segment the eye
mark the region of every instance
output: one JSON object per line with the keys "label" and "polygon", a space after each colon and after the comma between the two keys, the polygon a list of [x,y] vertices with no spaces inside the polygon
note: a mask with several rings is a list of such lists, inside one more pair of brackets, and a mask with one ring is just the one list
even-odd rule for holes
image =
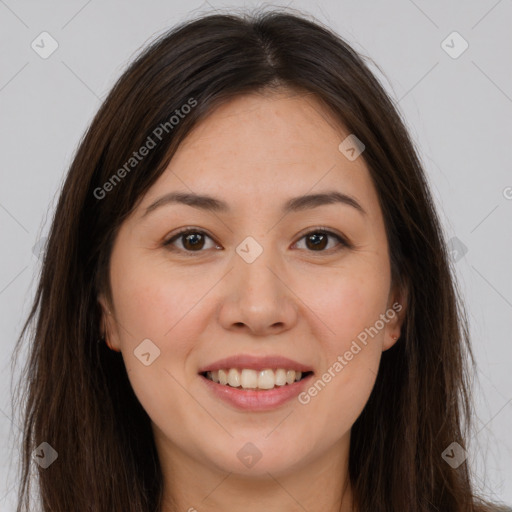
{"label": "eye", "polygon": [[[306,248],[311,250],[313,252],[327,252],[332,249],[339,250],[344,247],[350,247],[350,245],[346,239],[339,235],[323,228],[318,228],[305,234],[299,241],[305,240]],[[329,238],[337,239],[339,248],[335,246],[325,250],[329,242]]]}
{"label": "eye", "polygon": [[[205,247],[205,240],[208,239],[213,242],[213,239],[203,231],[197,229],[185,228],[163,243],[164,246],[172,250],[176,250],[184,252],[201,252]],[[214,247],[221,248],[216,244],[214,242],[212,246],[205,248],[208,249]],[[174,242],[180,242],[182,247],[176,247]]]}
{"label": "eye", "polygon": [[[202,230],[190,228],[184,228],[162,244],[170,250],[187,253],[201,252],[205,249],[215,248],[222,249],[219,245],[215,243],[213,239]],[[343,237],[335,233],[324,228],[318,228],[307,233],[301,237],[299,241],[305,239],[306,248],[313,252],[328,252],[332,249],[339,250],[344,247],[350,248],[351,244]],[[336,245],[325,250],[329,243],[329,239],[334,239],[338,241],[337,246],[341,246],[336,249]],[[206,239],[211,241],[210,247],[207,246]],[[175,245],[179,242],[181,247]],[[300,242],[296,242],[296,245]]]}

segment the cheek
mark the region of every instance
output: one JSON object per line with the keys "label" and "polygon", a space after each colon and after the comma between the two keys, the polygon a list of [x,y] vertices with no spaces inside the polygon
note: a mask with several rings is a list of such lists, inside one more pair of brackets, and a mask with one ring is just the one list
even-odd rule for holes
{"label": "cheek", "polygon": [[315,304],[312,308],[328,327],[321,338],[323,357],[323,367],[303,396],[302,404],[314,423],[318,422],[318,428],[325,424],[337,426],[328,432],[327,437],[333,436],[332,440],[341,432],[348,431],[363,409],[374,385],[380,362],[384,332],[381,316],[386,310],[390,282],[388,276],[375,265],[373,269],[368,267],[360,272],[354,271],[345,273],[337,279],[331,278],[321,287],[316,286],[319,291],[316,302],[311,294],[309,304]]}
{"label": "cheek", "polygon": [[[188,385],[187,361],[190,354],[204,329],[207,316],[204,310],[205,305],[204,294],[215,284],[211,276],[201,276],[196,274],[191,287],[190,274],[183,276],[176,272],[171,274],[162,267],[139,256],[131,261],[117,259],[112,276],[113,297],[116,308],[117,331],[119,336],[121,351],[130,382],[138,399],[151,417],[156,418],[178,405],[182,399],[190,401],[190,397],[183,391],[180,385]],[[143,340],[148,347],[150,364],[146,365],[135,355],[143,353],[139,349]]]}
{"label": "cheek", "polygon": [[[146,281],[142,283],[131,278],[126,284],[123,293],[123,316],[130,333],[121,329],[121,351],[124,363],[132,389],[141,405],[154,423],[171,434],[171,438],[178,438],[180,434],[169,420],[178,411],[193,407],[190,395],[182,388],[187,386],[184,364],[191,349],[194,335],[185,331],[189,316],[185,314],[188,309],[182,297],[161,281],[157,282]],[[150,352],[149,364],[145,364],[142,354]],[[147,347],[144,352],[139,349],[143,340]],[[152,342],[148,346],[148,338]]]}
{"label": "cheek", "polygon": [[[388,298],[390,283],[389,277],[384,270],[380,271],[377,265],[373,268],[366,267],[360,271],[353,267],[345,269],[342,273],[328,275],[325,279],[317,281],[314,287],[308,286],[309,292],[304,289],[302,296],[306,297],[305,301],[318,316],[327,328],[319,339],[323,339],[326,351],[331,354],[346,350],[350,347],[350,342],[366,329],[374,325],[382,313],[385,313]],[[315,289],[315,293],[310,292]]]}
{"label": "cheek", "polygon": [[175,273],[171,275],[168,271],[149,261],[145,266],[143,258],[139,258],[137,262],[130,265],[119,265],[117,275],[113,277],[114,303],[116,304],[117,318],[121,328],[120,333],[122,346],[134,349],[143,339],[148,338],[155,342],[162,350],[173,340],[173,349],[180,350],[180,340],[189,336],[188,330],[192,327],[189,318],[194,315],[194,309],[201,300],[207,289],[208,282],[204,283],[201,277],[195,276],[192,286],[190,276],[183,278]]}

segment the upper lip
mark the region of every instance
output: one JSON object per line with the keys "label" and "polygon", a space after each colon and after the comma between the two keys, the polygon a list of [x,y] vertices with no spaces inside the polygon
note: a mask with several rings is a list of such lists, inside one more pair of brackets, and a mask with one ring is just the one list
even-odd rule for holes
{"label": "upper lip", "polygon": [[199,369],[198,373],[223,369],[235,368],[242,369],[251,369],[259,371],[267,369],[279,369],[279,368],[304,372],[313,371],[311,367],[285,357],[277,355],[255,356],[246,354],[237,355],[221,359],[206,365]]}

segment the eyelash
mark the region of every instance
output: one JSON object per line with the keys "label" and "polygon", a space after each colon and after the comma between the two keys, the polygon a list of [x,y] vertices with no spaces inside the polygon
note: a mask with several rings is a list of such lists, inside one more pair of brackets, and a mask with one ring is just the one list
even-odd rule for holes
{"label": "eyelash", "polygon": [[[185,227],[162,244],[162,245],[169,250],[176,252],[180,252],[189,256],[193,256],[197,253],[206,252],[203,249],[195,251],[177,248],[172,245],[174,241],[178,240],[182,236],[186,234],[199,234],[204,235],[216,243],[211,236],[202,230],[189,227]],[[341,247],[333,248],[325,250],[314,251],[312,250],[306,251],[313,253],[317,252],[320,253],[327,253],[336,252],[345,248],[352,248],[353,246],[342,236],[329,230],[329,229],[323,227],[319,227],[313,229],[302,235],[294,245],[306,237],[312,234],[317,234],[319,233],[327,235],[336,239]]]}

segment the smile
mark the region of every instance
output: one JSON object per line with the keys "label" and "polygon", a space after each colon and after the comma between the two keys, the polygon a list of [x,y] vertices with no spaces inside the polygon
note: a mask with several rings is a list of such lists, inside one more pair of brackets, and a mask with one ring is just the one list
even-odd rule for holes
{"label": "smile", "polygon": [[259,371],[251,369],[226,368],[213,371],[202,372],[202,375],[209,380],[224,386],[246,390],[271,390],[275,388],[290,385],[307,377],[311,372],[305,372],[281,368],[275,369],[266,369]]}

